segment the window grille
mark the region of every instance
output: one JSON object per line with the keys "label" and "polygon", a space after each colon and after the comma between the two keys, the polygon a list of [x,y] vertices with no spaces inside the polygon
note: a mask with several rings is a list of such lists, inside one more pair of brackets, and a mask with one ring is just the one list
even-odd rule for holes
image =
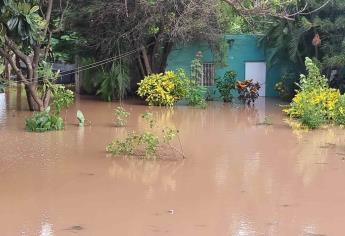
{"label": "window grille", "polygon": [[201,82],[201,85],[206,86],[210,86],[214,85],[215,77],[215,67],[213,63],[204,63],[203,66],[203,74]]}

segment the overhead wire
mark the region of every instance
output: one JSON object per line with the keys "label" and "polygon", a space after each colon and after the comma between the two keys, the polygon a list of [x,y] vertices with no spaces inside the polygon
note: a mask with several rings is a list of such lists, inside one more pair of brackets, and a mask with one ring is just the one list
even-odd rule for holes
{"label": "overhead wire", "polygon": [[[104,59],[103,60],[92,63],[79,67],[79,66],[76,68],[72,70],[65,71],[58,74],[57,78],[54,80],[58,80],[58,78],[62,78],[64,76],[70,75],[95,68],[109,63],[129,56],[137,52],[143,48],[137,48],[132,50],[116,56]],[[41,82],[45,80],[47,78],[43,77],[38,77],[36,80],[31,82],[32,83]],[[7,82],[22,83],[22,81],[21,81],[9,81]],[[146,48],[153,44],[153,43],[149,44],[144,47]]]}

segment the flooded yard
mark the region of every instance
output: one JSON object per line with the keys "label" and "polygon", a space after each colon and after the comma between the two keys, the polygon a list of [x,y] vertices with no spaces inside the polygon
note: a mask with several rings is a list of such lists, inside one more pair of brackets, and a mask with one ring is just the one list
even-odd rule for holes
{"label": "flooded yard", "polygon": [[[25,235],[53,236],[68,235],[134,235],[176,235],[180,236],[203,235],[255,236],[260,235],[287,235],[326,236],[344,235],[345,205],[345,130],[336,128],[324,129],[308,132],[294,131],[285,122],[278,100],[260,98],[255,108],[245,108],[239,104],[231,105],[211,101],[207,109],[203,110],[182,106],[171,109],[144,106],[131,101],[123,103],[125,107],[131,114],[127,128],[116,128],[113,124],[113,110],[119,103],[107,103],[79,97],[74,106],[66,113],[67,123],[64,131],[37,134],[24,131],[25,118],[31,114],[25,110],[26,103],[17,104],[13,94],[0,94],[0,236]],[[110,157],[105,151],[105,146],[117,137],[122,137],[127,131],[139,129],[143,124],[139,117],[144,111],[152,111],[161,126],[174,126],[179,129],[186,159],[170,160],[142,160]],[[75,113],[79,108],[93,124],[83,128],[78,128]],[[261,125],[266,116],[271,118],[273,125]],[[24,111],[15,111],[20,107]]]}

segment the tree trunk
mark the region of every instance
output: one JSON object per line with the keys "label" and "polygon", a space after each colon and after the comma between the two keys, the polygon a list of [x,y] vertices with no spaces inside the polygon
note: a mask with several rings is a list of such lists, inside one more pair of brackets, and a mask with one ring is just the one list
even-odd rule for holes
{"label": "tree trunk", "polygon": [[160,44],[161,37],[159,34],[158,36],[153,47],[151,57],[151,66],[153,73],[159,73],[160,67],[160,48],[161,42]]}
{"label": "tree trunk", "polygon": [[39,111],[41,112],[45,110],[49,105],[50,94],[47,95],[45,95],[49,97],[43,99],[39,98],[37,92],[37,88],[35,85],[31,84],[32,85],[25,85],[26,95],[30,111]]}
{"label": "tree trunk", "polygon": [[142,51],[141,49],[142,53],[143,59],[146,71],[147,76],[148,75],[152,74],[152,70],[150,64],[149,59],[146,48],[144,47],[142,47]]}
{"label": "tree trunk", "polygon": [[146,75],[143,64],[142,65],[142,60],[140,55],[139,53],[138,58],[137,56],[139,70],[142,77],[143,79]]}
{"label": "tree trunk", "polygon": [[17,93],[16,104],[17,110],[21,110],[22,108],[22,85],[19,81],[17,84]]}
{"label": "tree trunk", "polygon": [[5,78],[6,80],[10,80],[11,74],[11,67],[8,61],[5,59],[5,71],[4,75],[5,73]]}
{"label": "tree trunk", "polygon": [[160,62],[159,71],[160,72],[164,72],[166,68],[167,64],[168,57],[172,49],[173,45],[174,44],[170,42],[166,42],[168,43],[165,43],[165,46],[163,50]]}
{"label": "tree trunk", "polygon": [[25,88],[27,100],[29,108],[30,111],[34,111],[37,110],[35,106],[35,103],[33,97],[31,95],[31,91],[30,93],[29,86],[27,85],[25,85]]}

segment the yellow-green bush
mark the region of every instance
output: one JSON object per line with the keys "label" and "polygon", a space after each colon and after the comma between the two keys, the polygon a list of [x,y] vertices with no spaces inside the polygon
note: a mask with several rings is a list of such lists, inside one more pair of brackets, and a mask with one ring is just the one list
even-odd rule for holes
{"label": "yellow-green bush", "polygon": [[339,95],[338,101],[335,106],[334,113],[334,120],[337,124],[341,125],[345,125],[345,95],[341,95],[340,97]]}
{"label": "yellow-green bush", "polygon": [[139,88],[137,92],[139,96],[144,97],[146,102],[150,105],[161,106],[173,106],[176,102],[180,100],[186,96],[188,92],[188,78],[183,70],[178,70],[177,72],[169,71],[164,73],[156,74],[152,74],[146,77],[138,84]]}
{"label": "yellow-green bush", "polygon": [[299,90],[288,107],[284,111],[293,118],[297,118],[301,123],[309,128],[314,129],[327,122],[334,122],[341,124],[345,124],[345,98],[340,94],[339,90],[330,88],[327,83],[325,76],[321,75],[320,71],[312,60],[306,57],[306,67],[308,72],[308,76],[301,75],[300,83],[298,84]]}
{"label": "yellow-green bush", "polygon": [[321,111],[325,115],[327,119],[333,119],[335,115],[335,107],[338,101],[340,95],[339,90],[328,88],[317,88],[307,91],[299,91],[293,99],[292,102],[287,109],[283,110],[292,117],[297,118],[302,117],[305,111],[313,108]]}

